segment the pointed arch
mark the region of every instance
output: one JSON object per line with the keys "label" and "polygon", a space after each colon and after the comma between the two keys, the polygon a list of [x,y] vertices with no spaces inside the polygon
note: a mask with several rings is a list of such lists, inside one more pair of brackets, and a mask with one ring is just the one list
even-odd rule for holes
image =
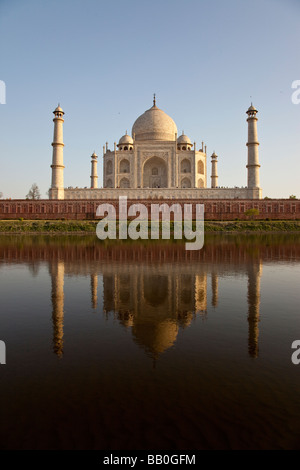
{"label": "pointed arch", "polygon": [[106,174],[110,175],[111,173],[112,175],[113,169],[112,161],[110,159],[108,162],[107,160],[106,167]]}
{"label": "pointed arch", "polygon": [[191,182],[190,178],[188,178],[186,177],[182,179],[181,183],[181,187],[184,188],[191,188]]}
{"label": "pointed arch", "polygon": [[127,159],[123,159],[120,161],[119,172],[122,173],[130,173],[130,164],[128,160]]}
{"label": "pointed arch", "polygon": [[204,164],[202,160],[199,160],[197,166],[197,172],[200,174],[204,174]]}
{"label": "pointed arch", "polygon": [[120,188],[130,188],[130,182],[128,178],[124,177],[122,179],[121,177],[120,184]]}
{"label": "pointed arch", "polygon": [[181,162],[181,173],[191,173],[191,164],[190,160],[189,160],[185,158]]}

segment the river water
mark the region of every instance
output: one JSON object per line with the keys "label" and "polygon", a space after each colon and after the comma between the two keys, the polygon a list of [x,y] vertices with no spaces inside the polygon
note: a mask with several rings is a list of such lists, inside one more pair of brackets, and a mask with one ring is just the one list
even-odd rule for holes
{"label": "river water", "polygon": [[188,253],[181,243],[146,242],[104,243],[91,236],[0,236],[0,291],[1,295],[0,338],[6,345],[6,365],[0,365],[1,402],[0,445],[1,449],[157,449],[300,449],[300,366],[292,363],[292,342],[300,339],[300,235],[239,235],[206,237],[204,249]]}

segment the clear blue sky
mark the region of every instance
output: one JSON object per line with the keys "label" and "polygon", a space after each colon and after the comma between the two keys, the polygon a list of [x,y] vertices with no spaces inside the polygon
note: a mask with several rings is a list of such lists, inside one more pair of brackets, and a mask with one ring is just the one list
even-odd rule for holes
{"label": "clear blue sky", "polygon": [[199,148],[203,139],[209,155],[214,151],[219,155],[219,184],[223,186],[246,186],[247,135],[246,110],[250,104],[250,95],[258,111],[258,128],[263,196],[276,197],[300,196],[300,106],[292,103],[292,82],[300,79],[300,0],[126,0],[50,0],[0,0],[0,79],[6,82],[6,105],[0,104],[0,151],[1,165],[0,188],[5,197],[24,198],[33,182],[38,184],[44,198],[50,185],[53,129],[52,112],[59,101],[65,112],[64,139],[65,186],[90,186],[90,156],[95,149],[99,156],[99,180],[102,185],[102,146],[108,140],[110,149],[126,130],[130,132],[135,119],[152,105],[152,94],[157,93],[157,105],[171,116]]}

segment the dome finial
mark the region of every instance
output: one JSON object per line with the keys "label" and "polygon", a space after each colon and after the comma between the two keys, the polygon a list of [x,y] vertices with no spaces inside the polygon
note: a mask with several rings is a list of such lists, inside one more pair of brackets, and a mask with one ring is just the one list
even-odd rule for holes
{"label": "dome finial", "polygon": [[154,92],[153,99],[153,106],[156,106],[156,95]]}

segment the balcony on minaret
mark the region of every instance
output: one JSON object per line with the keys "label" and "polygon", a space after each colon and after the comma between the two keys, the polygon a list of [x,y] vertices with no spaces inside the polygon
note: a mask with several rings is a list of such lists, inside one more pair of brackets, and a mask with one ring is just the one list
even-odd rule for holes
{"label": "balcony on minaret", "polygon": [[258,111],[253,105],[251,102],[251,105],[246,112],[246,115],[247,113],[249,117],[256,117],[256,115]]}
{"label": "balcony on minaret", "polygon": [[59,104],[58,104],[57,108],[53,111],[53,115],[54,114],[56,118],[63,118],[64,113],[65,114],[63,110],[62,109]]}

